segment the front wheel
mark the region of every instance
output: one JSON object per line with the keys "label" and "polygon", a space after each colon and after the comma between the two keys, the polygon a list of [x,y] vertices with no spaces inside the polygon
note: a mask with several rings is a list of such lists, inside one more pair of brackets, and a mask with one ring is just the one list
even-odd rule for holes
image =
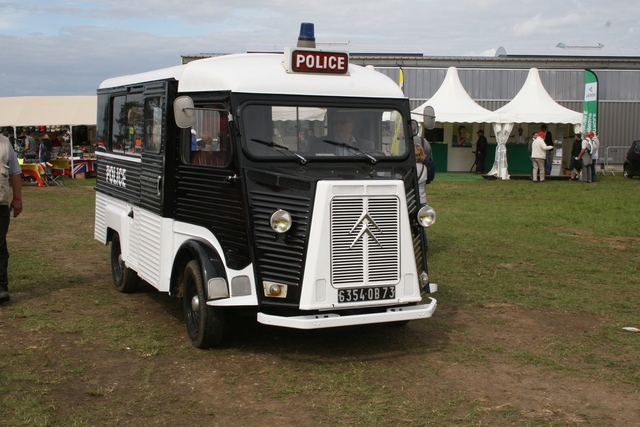
{"label": "front wheel", "polygon": [[119,236],[116,232],[112,238],[111,247],[111,266],[114,286],[119,292],[126,293],[130,293],[136,291],[138,287],[139,279],[135,271],[127,267],[122,257],[121,246]]}
{"label": "front wheel", "polygon": [[631,171],[630,166],[626,165],[624,167],[623,175],[625,178],[629,178],[629,179],[633,178],[633,175],[631,173]]}
{"label": "front wheel", "polygon": [[222,309],[215,307],[208,306],[203,281],[198,262],[192,259],[186,266],[183,279],[183,302],[186,326],[188,334],[194,346],[198,348],[208,348],[216,345],[220,343],[223,335],[224,317],[224,313]]}

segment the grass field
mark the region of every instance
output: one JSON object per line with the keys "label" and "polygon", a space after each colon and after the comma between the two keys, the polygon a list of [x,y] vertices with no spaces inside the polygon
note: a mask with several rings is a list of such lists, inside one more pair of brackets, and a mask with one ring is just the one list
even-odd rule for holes
{"label": "grass field", "polygon": [[136,294],[119,294],[112,288],[108,248],[93,240],[94,180],[67,180],[65,187],[24,187],[24,214],[12,221],[9,234],[11,302],[0,306],[0,426],[146,426],[150,425],[215,426],[448,426],[452,425],[535,426],[634,426],[640,417],[640,334],[622,330],[627,326],[640,327],[640,180],[626,180],[619,176],[599,176],[600,182],[588,184],[560,180],[535,185],[529,181],[470,181],[436,180],[427,187],[428,202],[437,210],[437,222],[429,231],[430,279],[438,284],[438,308],[432,319],[412,322],[403,328],[380,325],[319,331],[296,331],[257,325],[252,317],[234,317],[228,340],[219,348],[203,352],[190,346],[182,318],[180,301],[146,288]]}

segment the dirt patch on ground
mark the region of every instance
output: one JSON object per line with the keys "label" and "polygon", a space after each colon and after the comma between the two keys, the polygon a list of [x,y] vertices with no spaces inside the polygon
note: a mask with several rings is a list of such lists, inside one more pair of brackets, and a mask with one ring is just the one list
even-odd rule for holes
{"label": "dirt patch on ground", "polygon": [[[585,377],[579,350],[565,357],[557,356],[559,347],[579,348],[581,340],[607,326],[608,318],[555,312],[543,312],[497,303],[457,310],[440,306],[434,319],[400,328],[373,326],[309,332],[273,328],[257,324],[251,317],[236,317],[224,346],[210,352],[192,349],[184,331],[179,302],[150,290],[131,295],[117,294],[103,281],[95,297],[112,296],[119,310],[130,311],[140,328],[165,329],[157,351],[140,344],[134,337],[95,340],[80,333],[63,333],[47,327],[25,330],[24,321],[7,309],[0,310],[0,337],[5,351],[33,360],[28,371],[45,380],[19,380],[26,386],[33,383],[48,390],[41,400],[55,406],[58,420],[79,414],[91,421],[86,425],[170,425],[180,419],[186,425],[240,426],[255,425],[289,426],[310,425],[370,425],[349,409],[331,406],[340,401],[346,407],[367,405],[372,389],[388,390],[389,399],[404,399],[409,406],[447,408],[449,419],[486,423],[492,425],[524,425],[527,419],[567,425],[636,425],[640,415],[639,396],[630,384],[609,384],[605,371]],[[27,302],[32,310],[44,310],[51,306],[50,298],[81,304],[78,288],[68,288]],[[74,312],[49,311],[56,323],[76,323],[78,317],[91,315],[92,310],[107,323],[115,320],[97,310],[79,308]],[[371,422],[383,425],[403,425],[401,414],[390,411],[390,422]],[[26,304],[19,294],[13,304]],[[394,334],[386,345],[379,341]]]}
{"label": "dirt patch on ground", "polygon": [[[495,352],[481,363],[468,363],[463,366],[442,366],[446,377],[464,387],[481,402],[483,410],[493,411],[511,407],[521,408],[525,414],[567,424],[578,424],[610,419],[612,425],[635,425],[640,415],[640,398],[631,386],[606,384],[602,379],[607,373],[602,369],[602,378],[597,371],[590,378],[578,375],[586,365],[580,353],[581,341],[591,334],[596,333],[609,324],[608,318],[596,316],[532,310],[506,304],[486,304],[482,307],[456,311],[444,309],[439,313],[466,332],[455,335],[455,341],[467,343],[471,348],[497,348]],[[569,355],[562,357],[562,349],[568,349]],[[622,356],[633,360],[634,355]]]}

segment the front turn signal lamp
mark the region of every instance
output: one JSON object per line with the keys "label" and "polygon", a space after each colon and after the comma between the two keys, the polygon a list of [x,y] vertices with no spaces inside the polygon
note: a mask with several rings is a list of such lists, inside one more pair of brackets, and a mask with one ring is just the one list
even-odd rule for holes
{"label": "front turn signal lamp", "polygon": [[271,215],[270,221],[270,225],[273,230],[277,233],[285,233],[290,229],[292,224],[292,220],[291,216],[287,211],[279,209]]}
{"label": "front turn signal lamp", "polygon": [[434,209],[427,205],[421,208],[418,212],[417,219],[420,225],[426,228],[431,226],[435,223],[436,219],[436,213]]}
{"label": "front turn signal lamp", "polygon": [[266,297],[285,298],[287,297],[288,289],[288,285],[267,281],[263,281],[264,294]]}

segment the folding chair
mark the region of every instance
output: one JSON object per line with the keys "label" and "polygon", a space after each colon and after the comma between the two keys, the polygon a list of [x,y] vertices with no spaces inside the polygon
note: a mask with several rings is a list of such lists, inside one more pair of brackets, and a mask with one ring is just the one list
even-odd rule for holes
{"label": "folding chair", "polygon": [[63,168],[55,167],[52,163],[48,162],[46,164],[46,170],[45,175],[46,179],[46,183],[49,187],[54,184],[59,186],[64,185],[64,181],[65,169]]}

